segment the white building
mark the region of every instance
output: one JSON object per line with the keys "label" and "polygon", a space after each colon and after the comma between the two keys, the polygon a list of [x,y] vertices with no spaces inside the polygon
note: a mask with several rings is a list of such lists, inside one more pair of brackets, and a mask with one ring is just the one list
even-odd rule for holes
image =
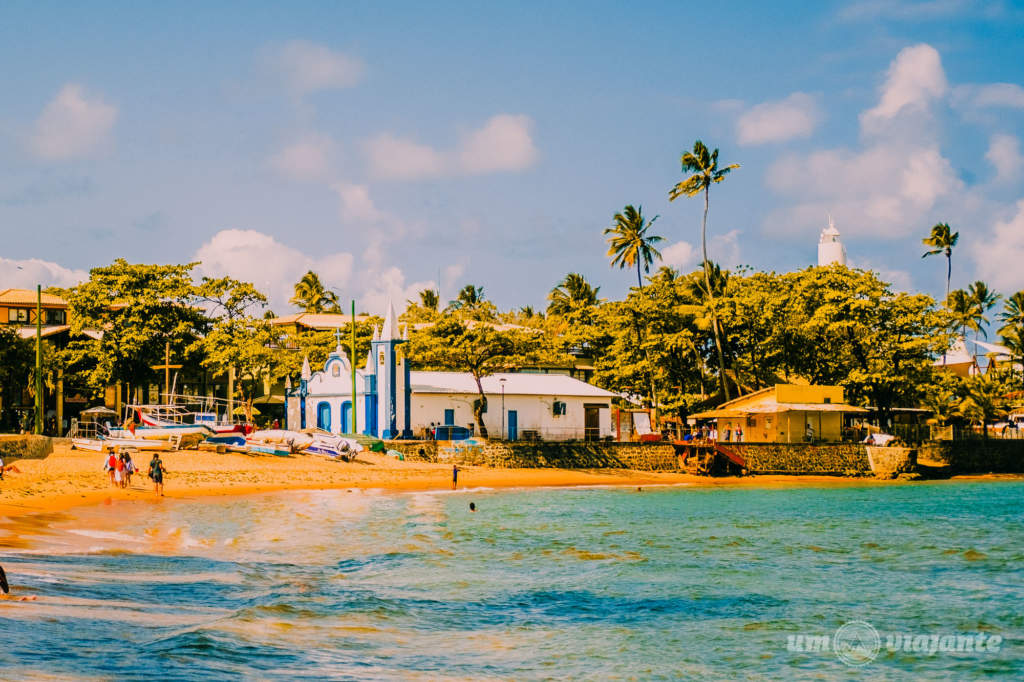
{"label": "white building", "polygon": [[[340,345],[329,355],[322,370],[313,372],[305,361],[299,388],[286,391],[286,416],[288,429],[300,429],[314,426],[335,433],[358,432],[386,439],[424,437],[431,426],[462,427],[475,434],[473,403],[480,398],[475,381],[470,373],[412,371],[400,348],[407,338],[399,334],[394,308],[390,305],[383,327],[375,333],[364,368],[355,370],[355,425],[353,429],[353,374],[349,358]],[[483,420],[490,437],[511,439],[536,438],[544,440],[596,439],[614,435],[611,417],[611,400],[616,394],[563,374],[502,373],[485,377],[480,381],[488,404]]]}
{"label": "white building", "polygon": [[847,259],[845,247],[840,240],[840,234],[834,225],[830,215],[828,226],[821,233],[818,246],[818,266],[824,267],[832,264],[847,265]]}

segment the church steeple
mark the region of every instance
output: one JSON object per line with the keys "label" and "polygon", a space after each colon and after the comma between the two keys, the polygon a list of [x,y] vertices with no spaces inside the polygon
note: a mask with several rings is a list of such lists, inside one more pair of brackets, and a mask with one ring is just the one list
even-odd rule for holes
{"label": "church steeple", "polygon": [[846,250],[840,239],[840,234],[836,227],[830,214],[828,217],[828,226],[822,230],[819,240],[818,249],[818,266],[823,267],[836,264],[847,266]]}

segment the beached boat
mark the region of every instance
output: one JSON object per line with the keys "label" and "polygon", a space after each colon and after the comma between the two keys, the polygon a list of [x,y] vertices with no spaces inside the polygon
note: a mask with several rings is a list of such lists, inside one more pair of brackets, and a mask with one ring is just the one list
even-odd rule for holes
{"label": "beached boat", "polygon": [[302,432],[279,429],[271,429],[269,430],[261,430],[255,431],[246,437],[246,442],[251,443],[283,445],[289,447],[293,452],[301,452],[314,443],[314,435]]}
{"label": "beached boat", "polygon": [[97,438],[73,437],[71,440],[73,449],[97,452],[102,452],[104,449],[104,441]]}
{"label": "beached boat", "polygon": [[73,437],[71,446],[75,449],[99,452],[119,448],[130,448],[153,451],[171,451],[176,445],[170,440],[150,440],[135,438],[101,437],[97,438]]}
{"label": "beached boat", "polygon": [[246,440],[244,436],[240,434],[221,434],[207,437],[203,442],[219,445],[243,446],[246,444]]}
{"label": "beached boat", "polygon": [[265,443],[247,443],[246,449],[250,452],[280,456],[289,456],[291,453],[291,448],[286,445],[280,445]]}

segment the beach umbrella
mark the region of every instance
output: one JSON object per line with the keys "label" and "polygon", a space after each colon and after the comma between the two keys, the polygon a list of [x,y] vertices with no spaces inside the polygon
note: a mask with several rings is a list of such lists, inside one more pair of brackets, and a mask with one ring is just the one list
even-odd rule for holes
{"label": "beach umbrella", "polygon": [[[234,409],[233,414],[237,416],[240,415],[245,415],[246,413],[244,406],[239,406]],[[252,412],[252,416],[258,416],[261,414],[257,408],[253,405]]]}

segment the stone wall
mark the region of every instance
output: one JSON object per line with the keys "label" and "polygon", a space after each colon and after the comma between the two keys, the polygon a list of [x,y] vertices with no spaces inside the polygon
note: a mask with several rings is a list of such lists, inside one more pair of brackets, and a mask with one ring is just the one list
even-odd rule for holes
{"label": "stone wall", "polygon": [[573,469],[610,468],[655,471],[678,470],[679,463],[674,447],[668,444],[650,444],[587,442],[529,442],[525,441],[507,442],[493,441],[471,446],[455,444],[454,446],[430,441],[392,441],[387,443],[388,448],[403,452],[407,461],[427,461],[452,463],[470,466],[488,466],[498,468],[560,468]]}
{"label": "stone wall", "polygon": [[16,459],[44,459],[53,451],[53,439],[47,436],[33,435],[0,435],[0,456],[4,458],[5,465]]}
{"label": "stone wall", "polygon": [[723,444],[744,458],[748,473],[771,474],[812,474],[835,475],[858,475],[870,472],[870,466],[864,445],[857,443],[836,443],[814,444],[797,443],[787,444],[763,443],[734,443]]}
{"label": "stone wall", "polygon": [[949,466],[950,472],[956,474],[993,473],[1024,473],[1024,440],[1006,440],[992,438],[973,440],[947,441],[925,444],[919,448],[918,459]]}

